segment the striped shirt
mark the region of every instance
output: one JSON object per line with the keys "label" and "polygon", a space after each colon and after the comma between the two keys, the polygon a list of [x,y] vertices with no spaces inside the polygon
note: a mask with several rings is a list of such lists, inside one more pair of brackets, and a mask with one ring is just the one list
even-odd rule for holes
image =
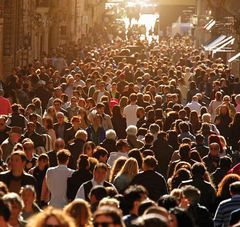
{"label": "striped shirt", "polygon": [[229,225],[230,217],[232,212],[240,208],[240,195],[233,195],[232,198],[222,201],[219,205],[216,211],[214,218],[214,227],[223,227],[221,226],[228,227]]}

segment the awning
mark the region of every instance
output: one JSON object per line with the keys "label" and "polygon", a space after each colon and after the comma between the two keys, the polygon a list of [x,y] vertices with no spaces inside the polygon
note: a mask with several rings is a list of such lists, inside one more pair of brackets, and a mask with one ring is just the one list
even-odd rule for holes
{"label": "awning", "polygon": [[240,57],[240,52],[238,53],[229,59],[228,62],[230,63],[234,61],[238,58]]}

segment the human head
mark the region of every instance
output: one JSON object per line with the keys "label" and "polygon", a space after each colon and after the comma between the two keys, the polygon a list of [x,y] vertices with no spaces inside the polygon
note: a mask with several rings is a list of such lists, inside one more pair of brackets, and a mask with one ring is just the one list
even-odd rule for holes
{"label": "human head", "polygon": [[7,227],[7,224],[10,218],[11,213],[10,206],[5,202],[4,201],[1,197],[0,200],[0,224],[2,223],[6,224]]}
{"label": "human head", "polygon": [[137,127],[133,125],[129,125],[131,126],[128,126],[126,130],[127,136],[136,136],[137,134]]}
{"label": "human head", "polygon": [[112,140],[116,140],[117,135],[116,134],[115,130],[111,129],[110,129],[106,131],[106,139]]}
{"label": "human head", "polygon": [[19,173],[23,172],[23,171],[25,167],[26,162],[27,158],[26,160],[26,154],[22,151],[18,150],[11,153],[10,159],[11,171],[16,173],[18,172]]}
{"label": "human head", "polygon": [[190,157],[191,148],[190,148],[189,144],[181,144],[179,148],[179,154],[182,160],[189,159]]}
{"label": "human head", "polygon": [[181,188],[183,193],[183,196],[189,201],[190,205],[197,205],[195,204],[199,203],[201,193],[200,190],[193,186],[189,185],[185,186]]}
{"label": "human head", "polygon": [[83,149],[83,153],[90,157],[92,157],[94,149],[95,149],[96,145],[95,146],[94,142],[90,141],[88,141],[84,143]]}
{"label": "human head", "polygon": [[144,158],[143,161],[143,169],[144,171],[149,170],[153,170],[157,167],[158,163],[155,157],[151,156],[148,156]]}
{"label": "human head", "polygon": [[91,219],[92,215],[89,204],[88,202],[82,199],[76,199],[64,207],[64,212],[74,219],[75,222],[77,226],[91,225]]}
{"label": "human head", "polygon": [[106,163],[107,160],[109,155],[108,151],[104,148],[100,146],[98,146],[94,149],[93,156],[95,158],[100,162]]}
{"label": "human head", "polygon": [[84,130],[78,130],[75,134],[75,139],[80,139],[84,141],[85,143],[87,140],[87,136],[88,138],[87,132]]}
{"label": "human head", "polygon": [[94,178],[95,181],[99,183],[102,183],[106,178],[108,170],[107,165],[103,163],[98,163],[94,168],[93,174]]}
{"label": "human head", "polygon": [[129,146],[127,142],[123,139],[119,139],[116,144],[117,148],[117,150],[122,152],[127,153],[129,150]]}
{"label": "human head", "polygon": [[63,139],[62,138],[58,138],[55,143],[55,147],[56,151],[58,151],[65,148],[65,143]]}
{"label": "human head", "polygon": [[105,225],[113,227],[125,227],[125,225],[123,222],[122,218],[122,214],[120,210],[116,208],[105,206],[101,206],[103,207],[99,207],[94,214],[93,217],[94,226],[99,227]]}
{"label": "human head", "polygon": [[220,147],[218,143],[211,143],[209,146],[209,151],[211,156],[216,157],[220,156],[219,155],[220,149]]}
{"label": "human head", "polygon": [[67,165],[70,157],[71,155],[70,151],[66,149],[62,149],[57,152],[57,157],[58,163],[63,165]]}
{"label": "human head", "polygon": [[240,195],[240,181],[237,181],[235,182],[231,184],[230,184],[229,188],[231,196],[232,195]]}
{"label": "human head", "polygon": [[20,194],[22,199],[25,206],[28,205],[32,205],[34,202],[36,198],[36,192],[33,186],[31,185],[26,185],[22,187],[21,186]]}

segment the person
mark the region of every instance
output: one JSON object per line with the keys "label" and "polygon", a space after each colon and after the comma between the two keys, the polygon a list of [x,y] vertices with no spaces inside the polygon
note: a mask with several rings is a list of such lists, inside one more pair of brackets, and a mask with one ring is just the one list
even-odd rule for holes
{"label": "person", "polygon": [[55,226],[66,227],[77,227],[77,226],[72,218],[65,214],[66,213],[60,210],[52,208],[54,207],[49,207],[42,212],[35,215],[29,219],[26,227],[40,227],[47,226],[51,227]]}
{"label": "person", "polygon": [[239,208],[240,204],[240,181],[238,181],[233,183],[229,186],[231,197],[231,198],[222,201],[217,208],[217,209],[214,216],[214,226],[219,227],[217,226],[222,226],[226,227],[229,226],[230,216],[233,211]]}
{"label": "person", "polygon": [[53,122],[52,118],[48,117],[43,117],[45,118],[42,118],[43,125],[45,129],[47,134],[51,137],[51,146],[54,150],[55,149],[56,135],[56,134],[53,128]]}
{"label": "person", "polygon": [[73,116],[71,119],[71,127],[67,129],[66,130],[65,134],[64,135],[64,139],[66,144],[68,145],[74,142],[75,136],[77,131],[81,129],[80,126],[80,118],[77,116]]}
{"label": "person", "polygon": [[45,177],[46,172],[49,166],[49,159],[47,155],[47,154],[44,153],[39,155],[37,161],[37,165],[31,169],[29,170],[29,174],[33,175],[36,180],[36,199],[37,203],[41,205],[41,198],[42,188]]}
{"label": "person", "polygon": [[57,152],[57,154],[58,166],[49,168],[46,173],[46,181],[47,187],[49,190],[51,194],[51,198],[49,204],[57,208],[63,208],[67,203],[67,179],[71,176],[74,171],[74,170],[67,168],[71,154],[68,150],[64,149],[63,149]]}
{"label": "person", "polygon": [[115,227],[125,227],[125,225],[122,219],[122,215],[120,210],[116,208],[106,206],[102,206],[96,210],[93,216],[93,225],[98,227],[101,226],[105,225],[109,226],[111,225]]}
{"label": "person", "polygon": [[119,192],[123,192],[130,184],[132,180],[138,173],[138,165],[137,161],[133,158],[129,158],[124,164],[120,171],[118,173],[113,182],[113,184]]}
{"label": "person", "polygon": [[4,182],[7,186],[10,192],[12,192],[19,193],[22,186],[29,185],[36,187],[36,181],[34,177],[24,171],[25,166],[27,161],[25,153],[23,151],[17,150],[12,153],[10,157],[10,170],[0,173],[0,181]]}
{"label": "person", "polygon": [[22,129],[19,127],[14,127],[16,126],[12,127],[11,127],[8,138],[3,141],[1,145],[1,148],[3,152],[2,159],[3,157],[3,161],[7,161],[6,160],[10,155],[12,152],[15,145],[20,141],[21,137]]}
{"label": "person", "polygon": [[63,139],[62,138],[58,138],[55,143],[54,147],[55,149],[51,151],[47,152],[47,154],[49,158],[49,166],[52,167],[57,166],[57,152],[60,150],[65,148],[65,143]]}
{"label": "person", "polygon": [[201,163],[195,163],[191,168],[192,175],[192,179],[185,181],[182,182],[179,187],[181,188],[182,187],[187,185],[191,185],[195,187],[201,191],[201,194],[199,203],[209,209],[209,210],[211,213],[214,209],[214,207],[216,199],[216,193],[214,187],[208,182],[204,180],[204,176],[206,175],[206,167]]}
{"label": "person", "polygon": [[195,137],[190,131],[189,124],[186,122],[182,122],[179,124],[180,132],[180,133],[178,137],[178,138],[181,143],[184,138],[188,138],[192,140],[190,141],[195,141]]}
{"label": "person", "polygon": [[188,185],[181,188],[184,198],[188,200],[189,204],[188,208],[187,206],[187,211],[189,215],[193,218],[194,221],[196,226],[201,227],[206,227],[204,226],[213,227],[213,221],[209,212],[205,207],[200,205],[199,202],[200,198],[200,194],[201,192],[196,187]]}
{"label": "person", "polygon": [[234,117],[233,122],[231,123],[229,127],[231,137],[230,135],[229,140],[229,145],[232,146],[233,151],[239,150],[239,145],[238,143],[240,139],[239,130],[240,132],[240,112],[237,112]]}
{"label": "person", "polygon": [[9,222],[10,226],[16,227],[15,226],[23,227],[27,224],[26,223],[23,218],[21,214],[21,212],[23,208],[23,202],[21,198],[17,193],[11,192],[12,193],[8,193],[2,197],[3,201],[11,207],[10,214]]}
{"label": "person", "polygon": [[93,118],[93,123],[89,125],[87,129],[86,130],[88,134],[88,140],[94,141],[95,145],[99,145],[100,143],[104,141],[105,137],[105,131],[101,124],[102,124],[102,117],[98,114],[96,114]]}
{"label": "person", "polygon": [[[143,161],[143,172],[141,172],[134,177],[131,183],[131,186],[135,184],[144,186],[147,190],[149,194],[149,198],[155,201],[157,201],[160,197],[160,196],[168,193],[167,185],[165,180],[163,176],[155,171],[156,168],[158,163],[157,162],[156,158],[152,156],[147,156]],[[153,185],[152,182],[156,182]]]}
{"label": "person", "polygon": [[27,186],[22,187],[20,191],[21,198],[22,198],[24,206],[23,207],[22,212],[21,214],[24,220],[26,220],[33,215],[37,213],[41,212],[41,210],[35,202],[36,197],[36,193],[34,187],[30,185],[25,185]]}
{"label": "person", "polygon": [[26,155],[27,161],[26,160],[25,171],[27,172],[32,168],[36,166],[38,155],[37,156],[34,148],[34,144],[32,140],[27,138],[22,141],[23,149]]}
{"label": "person", "polygon": [[115,105],[112,110],[112,115],[111,119],[113,127],[117,135],[118,139],[125,139],[126,137],[126,130],[127,126],[126,122],[126,118],[122,116],[121,110],[119,105]]}
{"label": "person", "polygon": [[97,146],[93,143],[95,142],[89,141],[88,141],[84,143],[83,150],[83,154],[85,154],[89,157],[92,157],[93,156],[93,152],[96,147]]}
{"label": "person", "polygon": [[6,119],[5,117],[0,115],[0,144],[2,144],[4,140],[6,140],[8,138],[10,129],[11,129],[10,127],[6,125]]}
{"label": "person", "polygon": [[125,107],[123,111],[123,116],[125,116],[126,117],[127,127],[131,125],[132,125],[136,126],[138,119],[136,113],[138,106],[136,105],[137,99],[137,95],[133,93],[134,94],[131,94],[129,98],[130,102],[130,104]]}
{"label": "person", "polygon": [[71,154],[70,160],[69,163],[69,168],[74,169],[76,169],[77,165],[77,160],[79,156],[79,155],[83,153],[83,148],[84,144],[87,140],[87,136],[88,136],[86,131],[84,130],[78,130],[75,134],[75,138],[73,142],[74,143],[69,144],[68,148]]}
{"label": "person", "polygon": [[98,185],[102,185],[105,187],[114,187],[112,184],[106,181],[105,180],[107,175],[108,169],[108,167],[103,163],[98,163],[95,167],[93,173],[93,179],[82,184],[78,190],[75,198],[77,199],[78,198],[84,199],[88,201],[89,201],[90,198],[88,196],[90,192],[93,187]]}
{"label": "person", "polygon": [[10,206],[4,202],[2,198],[0,198],[0,226],[4,227],[8,227],[9,225],[9,221],[11,212],[10,210]]}
{"label": "person", "polygon": [[186,105],[188,107],[192,110],[196,111],[199,116],[200,114],[201,105],[198,101],[198,96],[194,95],[192,98],[192,101]]}
{"label": "person", "polygon": [[64,207],[64,212],[74,219],[76,226],[87,227],[92,226],[92,213],[90,209],[90,206],[88,202],[82,199],[76,199]]}
{"label": "person", "polygon": [[106,131],[106,139],[99,145],[104,148],[108,151],[109,155],[111,152],[116,152],[117,150],[116,142],[117,136],[116,132],[114,131],[116,130],[110,129]]}
{"label": "person", "polygon": [[82,184],[92,179],[92,174],[90,171],[90,164],[88,155],[82,154],[78,157],[80,158],[77,161],[78,165],[78,169],[77,170],[73,172],[72,176],[67,179],[67,197],[69,201],[75,200],[74,199],[79,188]]}
{"label": "person", "polygon": [[5,98],[4,95],[4,91],[1,87],[0,89],[0,104],[1,108],[0,111],[0,115],[8,115],[12,113],[11,103],[10,103],[9,99]]}
{"label": "person", "polygon": [[170,210],[170,224],[171,222],[173,226],[183,227],[187,226],[190,227],[194,227],[194,224],[189,214],[185,210],[178,207],[176,207]]}
{"label": "person", "polygon": [[64,139],[65,138],[66,130],[70,128],[71,126],[71,124],[64,121],[64,114],[61,112],[57,112],[56,116],[57,118],[57,123],[55,123],[53,127],[56,134],[56,138],[60,138]]}
{"label": "person", "polygon": [[107,162],[109,164],[107,165],[113,166],[114,162],[120,157],[128,157],[129,147],[128,143],[125,140],[121,139],[119,140],[118,140],[116,145],[117,149],[117,151],[115,152],[111,152]]}
{"label": "person", "polygon": [[131,149],[136,148],[140,149],[141,148],[144,146],[144,143],[140,140],[137,138],[137,132],[138,130],[136,126],[135,125],[131,125],[127,127],[126,131],[127,135],[126,139],[129,145],[129,146]]}
{"label": "person", "polygon": [[95,186],[90,190],[89,197],[89,202],[91,207],[91,211],[94,212],[95,212],[99,205],[99,202],[103,199],[107,197],[108,193],[106,188],[104,187],[106,186],[98,185],[96,186]]}
{"label": "person", "polygon": [[124,222],[126,226],[127,227],[131,226],[132,221],[136,219],[138,217],[139,213],[139,209],[141,202],[145,200],[146,199],[146,195],[147,193],[144,187],[137,185],[133,185],[126,189],[126,191],[124,193],[125,204],[124,204],[126,211],[127,214],[123,217]]}
{"label": "person", "polygon": [[104,112],[105,111],[105,107],[104,103],[99,102],[98,104],[97,102],[96,109],[96,113],[100,115],[102,119],[102,127],[103,127],[105,131],[111,129],[113,129],[113,127],[111,119],[109,115]]}
{"label": "person", "polygon": [[219,157],[220,147],[218,143],[211,143],[209,146],[209,151],[208,156],[207,154],[204,158],[203,156],[203,162],[204,162],[207,169],[209,173],[213,173],[219,165],[220,158]]}

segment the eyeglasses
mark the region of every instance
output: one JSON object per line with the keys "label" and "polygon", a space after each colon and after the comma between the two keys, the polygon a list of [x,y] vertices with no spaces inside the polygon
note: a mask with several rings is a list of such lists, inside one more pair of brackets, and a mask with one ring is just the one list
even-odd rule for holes
{"label": "eyeglasses", "polygon": [[115,224],[112,222],[95,222],[93,223],[94,227],[100,227],[98,226],[104,227],[108,227],[112,224]]}

